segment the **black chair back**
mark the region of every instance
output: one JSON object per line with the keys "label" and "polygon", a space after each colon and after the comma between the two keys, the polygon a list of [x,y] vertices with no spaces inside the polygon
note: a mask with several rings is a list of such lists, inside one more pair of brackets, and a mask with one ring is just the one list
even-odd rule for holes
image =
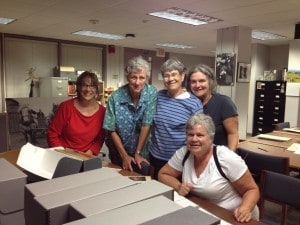
{"label": "black chair back", "polygon": [[290,123],[288,122],[282,122],[280,123],[274,124],[274,129],[277,130],[282,130],[284,128],[290,128]]}
{"label": "black chair back", "polygon": [[264,170],[262,171],[261,184],[261,197],[259,205],[260,211],[260,215],[262,222],[268,223],[269,221],[264,218],[265,212],[264,206],[265,200],[271,201],[276,203],[282,205],[281,225],[285,225],[286,221],[287,213],[287,209],[286,205],[291,206],[300,211],[300,196],[299,192],[300,188],[300,179],[286,175]]}
{"label": "black chair back", "polygon": [[288,174],[289,172],[289,158],[287,157],[281,157],[264,154],[257,153],[252,151],[241,148],[237,148],[237,154],[239,154],[244,160],[253,176],[253,177],[257,184],[260,184],[260,179],[262,170],[266,170],[275,172],[283,174]]}

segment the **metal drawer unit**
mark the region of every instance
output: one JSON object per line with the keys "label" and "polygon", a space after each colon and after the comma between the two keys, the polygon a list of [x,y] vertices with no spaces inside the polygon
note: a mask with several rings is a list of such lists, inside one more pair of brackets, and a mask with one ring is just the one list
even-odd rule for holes
{"label": "metal drawer unit", "polygon": [[253,128],[252,135],[254,136],[258,134],[271,132],[274,128],[274,124],[279,122],[283,122],[284,120],[285,105],[286,83],[285,81],[256,81],[255,101],[254,108]]}

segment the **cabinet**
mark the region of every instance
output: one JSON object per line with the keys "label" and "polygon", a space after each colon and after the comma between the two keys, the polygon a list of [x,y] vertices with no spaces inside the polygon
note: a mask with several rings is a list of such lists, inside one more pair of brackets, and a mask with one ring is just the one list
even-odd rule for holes
{"label": "cabinet", "polygon": [[39,81],[40,97],[67,97],[68,95],[68,78],[66,77],[40,77]]}
{"label": "cabinet", "polygon": [[110,87],[109,88],[105,88],[104,91],[104,101],[105,107],[107,104],[107,102],[110,95],[114,92],[114,88]]}
{"label": "cabinet", "polygon": [[254,109],[253,128],[252,135],[254,136],[258,134],[270,132],[274,130],[274,123],[284,122],[285,105],[286,97],[285,99],[286,91],[286,81],[256,81],[255,100]]}

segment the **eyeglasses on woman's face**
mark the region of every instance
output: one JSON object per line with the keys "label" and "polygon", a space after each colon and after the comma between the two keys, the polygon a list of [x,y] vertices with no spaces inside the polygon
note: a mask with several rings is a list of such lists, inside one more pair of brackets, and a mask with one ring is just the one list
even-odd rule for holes
{"label": "eyeglasses on woman's face", "polygon": [[165,72],[162,76],[164,80],[173,79],[179,76],[181,74],[178,72]]}
{"label": "eyeglasses on woman's face", "polygon": [[84,84],[80,84],[80,87],[83,89],[91,89],[95,90],[96,89],[96,85],[90,84],[86,84],[82,83]]}

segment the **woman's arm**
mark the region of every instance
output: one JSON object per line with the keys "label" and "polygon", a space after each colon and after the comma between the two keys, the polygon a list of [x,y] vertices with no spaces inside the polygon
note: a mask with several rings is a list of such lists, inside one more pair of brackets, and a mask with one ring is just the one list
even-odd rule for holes
{"label": "woman's arm", "polygon": [[122,159],[122,165],[123,169],[133,171],[133,169],[131,165],[131,162],[134,161],[134,158],[128,155],[124,147],[123,146],[122,142],[120,137],[116,131],[111,131],[110,130],[109,135],[111,135],[111,138]]}
{"label": "woman's arm", "polygon": [[171,187],[181,195],[183,196],[187,195],[190,191],[192,189],[193,185],[189,183],[181,183],[179,180],[182,174],[182,172],[178,171],[173,168],[168,164],[165,164],[160,170],[158,174],[158,180],[163,183]]}
{"label": "woman's arm", "polygon": [[237,208],[235,209],[234,214],[235,217],[237,221],[242,222],[247,222],[251,220],[252,216],[252,211],[256,205],[258,201],[260,196],[259,189],[254,180],[248,169],[243,176],[239,179],[231,184],[233,185],[233,186],[238,192],[242,197],[242,201],[241,205]]}
{"label": "woman's arm", "polygon": [[149,164],[148,160],[147,160],[139,153],[143,153],[140,151],[143,149],[147,139],[150,132],[150,126],[149,125],[143,126],[142,125],[141,130],[139,136],[138,143],[136,147],[136,151],[135,158],[134,156],[137,165],[141,170],[141,165],[140,165],[143,161]]}
{"label": "woman's arm", "polygon": [[227,139],[228,145],[227,147],[231,150],[236,151],[239,140],[238,125],[238,116],[234,116],[228,118],[223,121],[223,125],[226,131],[227,135]]}

